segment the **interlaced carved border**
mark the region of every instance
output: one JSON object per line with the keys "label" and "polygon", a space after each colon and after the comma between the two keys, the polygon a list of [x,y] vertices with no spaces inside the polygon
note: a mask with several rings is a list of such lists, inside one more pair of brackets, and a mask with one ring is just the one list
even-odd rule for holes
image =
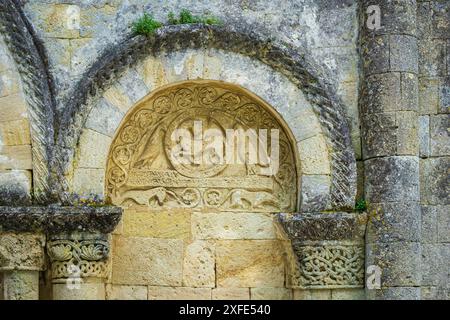
{"label": "interlaced carved border", "polygon": [[[66,113],[62,120],[61,131],[58,136],[59,156],[65,167],[69,167],[73,158],[75,148],[93,101],[106,88],[119,77],[122,71],[137,64],[140,60],[149,55],[155,55],[163,51],[169,52],[191,48],[215,48],[233,52],[257,59],[285,75],[302,90],[309,101],[314,107],[332,150],[332,179],[331,202],[333,208],[352,207],[356,190],[356,163],[350,140],[349,128],[339,99],[332,93],[334,89],[326,78],[320,75],[320,68],[305,60],[305,54],[282,43],[273,44],[270,39],[250,26],[241,26],[239,30],[232,26],[179,25],[166,27],[158,30],[154,36],[150,37],[139,36],[129,39],[106,51],[84,75],[69,97]],[[64,189],[68,191],[68,184],[66,180]]]}
{"label": "interlaced carved border", "polygon": [[28,105],[28,113],[30,121],[33,163],[33,182],[35,201],[42,203],[47,202],[53,193],[50,184],[50,164],[52,151],[54,143],[54,96],[52,91],[51,78],[48,72],[46,55],[31,26],[24,15],[17,0],[1,0],[0,5],[0,30],[16,64],[21,77],[26,101]]}
{"label": "interlaced carved border", "polygon": [[61,239],[49,241],[47,245],[47,251],[52,263],[51,269],[52,275],[53,280],[70,278],[76,276],[81,278],[86,277],[92,277],[107,278],[108,268],[109,244],[107,240],[99,239],[88,239],[84,240],[70,239]]}
{"label": "interlaced carved border", "polygon": [[293,248],[297,259],[296,264],[291,271],[291,276],[289,286],[295,288],[328,288],[351,287],[364,287],[364,247],[361,245],[332,245],[328,244],[322,245],[310,245],[294,244]]}

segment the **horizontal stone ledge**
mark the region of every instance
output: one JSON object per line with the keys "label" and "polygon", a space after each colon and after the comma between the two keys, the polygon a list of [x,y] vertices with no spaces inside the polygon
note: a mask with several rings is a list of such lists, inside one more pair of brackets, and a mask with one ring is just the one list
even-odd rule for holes
{"label": "horizontal stone ledge", "polygon": [[278,216],[278,221],[281,225],[287,237],[293,241],[313,241],[336,240],[355,240],[364,238],[367,216],[365,213],[357,213],[338,212],[334,213],[280,213]]}
{"label": "horizontal stone ledge", "polygon": [[0,232],[40,232],[50,234],[54,234],[64,232],[71,232],[75,231],[82,232],[88,232],[111,233],[120,221],[122,213],[122,209],[114,206],[106,206],[92,207],[88,206],[78,207],[46,206],[12,207],[14,206],[0,206]]}

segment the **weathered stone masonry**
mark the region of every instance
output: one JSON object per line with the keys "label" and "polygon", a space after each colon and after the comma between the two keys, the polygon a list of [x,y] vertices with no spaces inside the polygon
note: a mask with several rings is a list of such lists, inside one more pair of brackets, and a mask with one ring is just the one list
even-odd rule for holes
{"label": "weathered stone masonry", "polygon": [[[209,1],[183,5],[197,14],[212,13],[224,22],[221,26],[187,25],[162,27],[153,36],[131,36],[129,27],[146,9],[164,22],[168,11],[179,12],[179,4],[169,1],[163,6],[143,0],[127,1],[28,1],[2,0],[0,8],[0,191],[0,299],[11,299],[387,299],[448,299],[449,285],[448,121],[450,62],[450,1],[328,1]],[[280,127],[283,132],[283,170],[273,181],[257,174],[258,168],[225,168],[224,172],[173,166],[157,149],[167,147],[166,132],[190,122],[188,114],[215,118],[214,127],[229,127],[234,121],[252,128],[271,126]],[[372,30],[366,25],[368,5],[380,6],[382,29]],[[375,265],[381,269],[381,289],[365,286],[365,269]],[[354,201],[364,196],[370,205],[366,213],[353,212]],[[226,112],[236,113],[235,121]],[[154,143],[162,137],[161,147]],[[177,116],[186,107],[185,116]]]}

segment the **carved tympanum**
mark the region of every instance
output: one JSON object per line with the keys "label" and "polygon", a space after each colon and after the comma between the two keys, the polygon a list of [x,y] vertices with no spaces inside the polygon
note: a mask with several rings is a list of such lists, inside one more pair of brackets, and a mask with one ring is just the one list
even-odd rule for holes
{"label": "carved tympanum", "polygon": [[[121,205],[135,203],[153,208],[215,208],[220,210],[241,211],[293,211],[296,205],[297,177],[293,149],[290,139],[280,123],[262,100],[239,87],[216,81],[192,81],[166,87],[155,92],[138,104],[126,117],[117,133],[110,150],[107,172],[107,192],[112,204]],[[246,135],[245,152],[241,162],[237,161],[231,162],[226,159],[227,152],[232,149],[235,154],[239,154],[237,139],[227,141],[228,133],[233,132],[249,133],[251,128],[257,135],[258,152],[265,144],[265,161],[261,161],[264,156],[259,154],[256,162],[248,161],[252,140]],[[181,161],[174,156],[178,146],[181,153],[189,151],[191,161]],[[192,137],[192,141],[183,142],[184,137],[177,136],[181,129]],[[278,161],[275,167],[273,149],[276,140],[278,147]],[[231,148],[229,141],[236,142]]]}

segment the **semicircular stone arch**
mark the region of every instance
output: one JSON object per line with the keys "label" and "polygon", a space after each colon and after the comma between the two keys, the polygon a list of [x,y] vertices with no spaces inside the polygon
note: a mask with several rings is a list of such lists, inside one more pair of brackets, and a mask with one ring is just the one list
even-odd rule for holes
{"label": "semicircular stone arch", "polygon": [[189,49],[149,57],[134,67],[127,70],[110,86],[91,108],[81,135],[73,168],[72,192],[81,196],[106,198],[105,174],[109,150],[117,129],[127,113],[144,97],[165,85],[194,79],[217,80],[239,86],[259,97],[269,105],[291,134],[295,153],[296,165],[298,173],[297,185],[299,189],[296,210],[307,211],[317,211],[330,208],[331,170],[331,155],[327,140],[319,121],[318,117],[300,89],[286,77],[261,62],[239,54],[215,49],[201,50]]}

